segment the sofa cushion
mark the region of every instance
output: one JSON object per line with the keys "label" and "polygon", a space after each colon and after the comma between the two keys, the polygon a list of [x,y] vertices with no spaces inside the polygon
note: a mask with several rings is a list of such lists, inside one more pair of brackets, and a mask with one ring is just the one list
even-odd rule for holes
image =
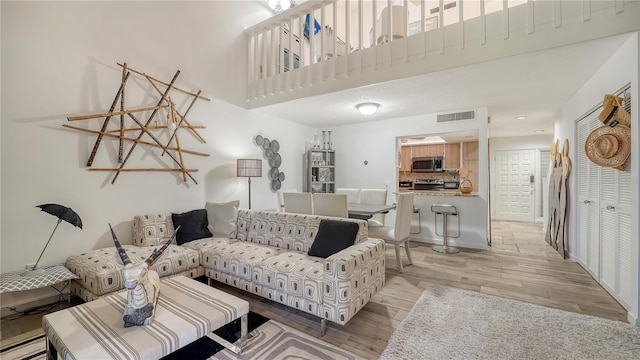
{"label": "sofa cushion", "polygon": [[285,250],[308,251],[315,237],[318,227],[320,221],[318,216],[300,214],[282,213],[263,211],[256,211],[253,215],[247,237],[247,241],[267,245],[274,246]]}
{"label": "sofa cushion", "polygon": [[200,255],[200,265],[204,264],[204,260],[203,255],[206,251],[218,248],[218,247],[225,246],[238,240],[226,238],[205,238],[191,241],[180,246],[197,251]]}
{"label": "sofa cushion", "polygon": [[205,204],[208,220],[208,228],[214,237],[226,237],[235,238],[237,233],[237,225],[239,202],[238,200],[224,203],[216,203],[208,202]]}
{"label": "sofa cushion", "polygon": [[176,241],[178,245],[182,245],[188,242],[199,239],[212,237],[211,232],[207,229],[208,222],[207,217],[207,213],[205,209],[197,209],[191,211],[179,214],[172,214],[171,218],[174,228],[178,229],[176,236]]}
{"label": "sofa cushion", "polygon": [[289,250],[308,252],[312,245],[316,236],[321,220],[326,219],[349,223],[354,223],[358,225],[358,230],[355,242],[356,243],[368,240],[367,222],[363,220],[344,218],[336,218],[313,215],[271,212],[267,211],[254,211],[245,241],[269,245]]}
{"label": "sofa cushion", "polygon": [[202,252],[202,260],[201,265],[207,268],[211,268],[221,272],[231,274],[243,279],[251,280],[254,265],[263,263],[265,259],[275,256],[283,252],[284,250],[270,246],[241,241],[236,241],[223,246],[219,246]]}
{"label": "sofa cushion", "polygon": [[253,211],[245,209],[238,210],[237,229],[236,239],[246,241],[248,236],[249,229],[252,221]]}
{"label": "sofa cushion", "polygon": [[134,217],[133,228],[133,241],[134,245],[142,247],[163,245],[172,234],[174,229],[170,213],[160,213],[158,214],[139,215]]}
{"label": "sofa cushion", "polygon": [[[287,251],[266,259],[259,265],[254,266],[253,275],[253,282],[261,284],[263,288],[276,289],[278,292],[305,299],[321,304],[322,292],[323,260],[319,258],[309,256],[303,252],[295,251]],[[280,299],[273,299],[279,302]]]}
{"label": "sofa cushion", "polygon": [[[115,247],[109,247],[90,251],[70,257],[65,261],[65,266],[79,277],[78,282],[84,287],[97,296],[123,289],[124,285],[123,272],[124,267]],[[157,272],[161,277],[177,274],[199,266],[199,253],[195,250],[175,245],[170,245],[157,260],[151,268]],[[145,261],[158,246],[139,247],[130,245],[122,245],[132,263],[139,263]]]}
{"label": "sofa cushion", "polygon": [[308,252],[308,255],[326,258],[354,244],[359,228],[358,224],[350,222],[337,221],[333,220],[323,219],[320,223],[314,242]]}

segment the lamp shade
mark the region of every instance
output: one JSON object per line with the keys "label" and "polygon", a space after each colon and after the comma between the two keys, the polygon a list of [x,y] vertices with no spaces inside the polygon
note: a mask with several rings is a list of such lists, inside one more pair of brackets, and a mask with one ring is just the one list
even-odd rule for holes
{"label": "lamp shade", "polygon": [[262,177],[262,160],[258,159],[237,159],[237,177]]}

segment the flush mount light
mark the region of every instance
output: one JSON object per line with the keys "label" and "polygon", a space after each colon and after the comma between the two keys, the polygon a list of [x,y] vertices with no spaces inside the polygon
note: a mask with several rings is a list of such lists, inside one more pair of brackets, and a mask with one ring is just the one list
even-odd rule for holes
{"label": "flush mount light", "polygon": [[277,14],[286,10],[291,6],[291,1],[289,0],[268,0],[268,4],[269,6],[273,11],[273,12]]}
{"label": "flush mount light", "polygon": [[361,114],[366,115],[370,115],[376,112],[380,105],[381,104],[375,103],[362,103],[355,106],[360,112]]}
{"label": "flush mount light", "polygon": [[528,117],[525,115],[521,115],[514,118],[517,120],[524,120]]}

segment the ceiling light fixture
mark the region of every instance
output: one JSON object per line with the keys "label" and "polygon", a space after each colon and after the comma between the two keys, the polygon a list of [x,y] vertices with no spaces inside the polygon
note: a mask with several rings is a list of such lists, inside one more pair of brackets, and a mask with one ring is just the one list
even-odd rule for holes
{"label": "ceiling light fixture", "polygon": [[361,114],[366,115],[370,115],[374,114],[377,110],[379,108],[380,104],[376,103],[361,103],[355,106],[360,112]]}
{"label": "ceiling light fixture", "polygon": [[447,142],[442,137],[437,135],[416,138],[418,137],[402,138],[401,141],[401,146],[421,145],[434,144],[443,144]]}
{"label": "ceiling light fixture", "polygon": [[523,120],[527,119],[527,116],[525,115],[521,115],[514,118],[517,120]]}
{"label": "ceiling light fixture", "polygon": [[268,4],[271,9],[273,10],[274,14],[278,14],[290,8],[291,6],[291,0],[268,0]]}

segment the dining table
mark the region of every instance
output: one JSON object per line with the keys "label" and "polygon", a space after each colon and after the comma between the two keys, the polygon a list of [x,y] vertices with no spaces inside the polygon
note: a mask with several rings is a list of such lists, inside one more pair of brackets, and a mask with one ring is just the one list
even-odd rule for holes
{"label": "dining table", "polygon": [[396,208],[396,204],[379,204],[357,203],[348,203],[347,206],[348,215],[350,218],[363,219],[365,220],[370,218],[376,214],[387,213],[391,210],[393,210]]}

